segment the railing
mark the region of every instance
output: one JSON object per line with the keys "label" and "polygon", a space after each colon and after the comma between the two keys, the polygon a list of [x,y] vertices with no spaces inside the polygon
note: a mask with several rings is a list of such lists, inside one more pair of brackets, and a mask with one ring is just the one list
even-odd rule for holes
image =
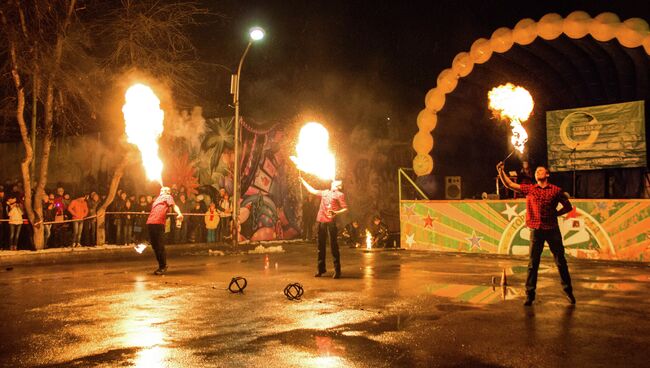
{"label": "railing", "polygon": [[403,197],[402,188],[403,190],[402,182],[402,178],[405,178],[407,182],[411,184],[412,188],[415,189],[418,194],[425,200],[429,200],[428,196],[424,192],[406,172],[407,171],[413,171],[413,168],[398,168],[398,182],[399,200],[401,204]]}

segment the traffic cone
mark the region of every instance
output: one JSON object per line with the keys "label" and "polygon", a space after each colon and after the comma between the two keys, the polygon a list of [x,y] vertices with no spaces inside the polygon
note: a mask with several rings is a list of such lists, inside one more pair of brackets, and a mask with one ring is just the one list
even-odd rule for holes
{"label": "traffic cone", "polygon": [[265,269],[269,269],[270,263],[268,255],[265,255],[264,266]]}
{"label": "traffic cone", "polygon": [[500,284],[500,286],[507,286],[507,280],[506,273],[506,269],[504,268],[502,272]]}

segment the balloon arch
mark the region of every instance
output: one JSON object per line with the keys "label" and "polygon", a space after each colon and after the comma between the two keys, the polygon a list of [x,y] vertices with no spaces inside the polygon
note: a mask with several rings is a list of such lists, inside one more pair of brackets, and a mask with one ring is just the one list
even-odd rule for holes
{"label": "balloon arch", "polygon": [[650,56],[650,30],[647,22],[640,18],[630,18],[622,23],[616,14],[608,12],[602,13],[594,18],[584,11],[574,11],[565,18],[555,13],[546,14],[537,22],[529,18],[521,19],[513,29],[502,27],[495,30],[489,39],[479,38],[471,46],[469,52],[461,52],[454,57],[451,68],[445,69],[438,75],[436,87],[428,91],[425,97],[425,107],[417,116],[418,133],[414,136],[412,145],[417,154],[413,161],[413,167],[416,175],[421,176],[431,173],[434,167],[433,159],[429,154],[434,144],[432,133],[437,124],[437,113],[442,110],[445,104],[445,96],[456,88],[459,78],[469,76],[475,64],[482,64],[488,61],[494,53],[506,53],[514,44],[527,45],[533,42],[538,36],[546,40],[556,39],[563,33],[573,39],[579,39],[589,34],[597,41],[605,42],[616,38],[623,47],[633,48],[643,46],[646,53]]}

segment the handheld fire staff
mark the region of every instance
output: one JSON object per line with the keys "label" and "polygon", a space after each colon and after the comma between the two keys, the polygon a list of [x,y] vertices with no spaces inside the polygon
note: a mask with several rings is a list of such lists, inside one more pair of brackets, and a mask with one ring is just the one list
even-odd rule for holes
{"label": "handheld fire staff", "polygon": [[509,121],[512,132],[511,142],[513,146],[513,151],[501,161],[505,162],[516,151],[523,153],[525,148],[525,144],[528,140],[528,135],[522,124],[523,122],[527,121],[534,107],[534,103],[531,95],[525,88],[508,83],[507,84],[496,87],[488,92],[489,107],[497,118]]}

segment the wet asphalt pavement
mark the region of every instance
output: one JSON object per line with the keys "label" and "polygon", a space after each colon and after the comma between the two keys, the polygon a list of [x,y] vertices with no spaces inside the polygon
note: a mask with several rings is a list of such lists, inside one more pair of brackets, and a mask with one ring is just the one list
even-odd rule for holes
{"label": "wet asphalt pavement", "polygon": [[[0,367],[614,367],[647,367],[650,350],[650,269],[647,265],[569,261],[578,303],[574,308],[564,299],[552,259],[543,258],[538,287],[538,299],[532,308],[522,307],[526,260],[521,258],[490,257],[407,251],[364,252],[358,249],[342,248],[343,279],[314,278],[316,252],[313,244],[285,244],[286,253],[271,253],[267,270],[264,254],[209,256],[207,250],[171,250],[168,274],[162,277],[151,275],[156,265],[151,251],[125,258],[107,256],[105,260],[72,263],[60,262],[45,265],[15,264],[10,271],[5,268],[12,262],[4,260],[0,275]],[[305,291],[301,301],[288,301],[282,291],[289,282],[301,282]],[[242,295],[225,291],[232,276],[245,276],[249,284]],[[508,286],[503,289],[498,284],[505,268]]]}

